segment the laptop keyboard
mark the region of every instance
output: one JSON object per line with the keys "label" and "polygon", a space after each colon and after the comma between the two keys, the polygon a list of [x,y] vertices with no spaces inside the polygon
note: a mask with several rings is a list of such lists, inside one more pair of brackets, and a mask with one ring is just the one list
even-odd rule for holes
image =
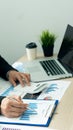
{"label": "laptop keyboard", "polygon": [[65,73],[62,69],[57,63],[55,60],[47,60],[43,61],[40,61],[40,63],[44,69],[46,71],[47,75],[54,75],[52,76],[56,75],[65,74]]}

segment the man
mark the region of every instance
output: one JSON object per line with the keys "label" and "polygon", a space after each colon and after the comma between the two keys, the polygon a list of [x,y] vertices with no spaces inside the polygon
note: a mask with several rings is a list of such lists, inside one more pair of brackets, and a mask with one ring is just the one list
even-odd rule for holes
{"label": "man", "polygon": [[[22,102],[21,98],[18,96],[4,97],[0,96],[0,113],[7,117],[17,117],[21,115],[27,108],[28,105]],[[16,86],[17,82],[19,82],[23,87],[25,82],[27,84],[30,85],[30,75],[28,74],[19,72],[15,69],[4,59],[2,59],[4,58],[0,56],[0,77],[1,77],[6,80],[9,80],[14,87]]]}

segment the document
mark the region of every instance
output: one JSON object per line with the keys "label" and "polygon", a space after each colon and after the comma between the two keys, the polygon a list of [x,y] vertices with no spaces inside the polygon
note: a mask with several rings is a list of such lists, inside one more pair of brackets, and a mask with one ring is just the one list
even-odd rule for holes
{"label": "document", "polygon": [[[6,92],[6,90],[10,89],[12,85],[10,83],[9,81],[4,80],[4,79],[0,78],[0,95],[4,94],[4,92]],[[5,93],[6,94],[6,93]]]}
{"label": "document", "polygon": [[52,129],[45,127],[41,127],[31,126],[27,126],[15,125],[10,125],[6,124],[8,125],[4,124],[6,125],[2,124],[4,125],[0,125],[0,130],[55,130],[57,129]]}
{"label": "document", "polygon": [[45,82],[40,83],[42,82],[36,83],[32,83],[32,81],[30,86],[25,85],[23,88],[20,84],[18,85],[16,86],[18,87],[13,87],[12,85],[6,89],[3,90],[5,91],[2,91],[1,95],[5,96],[10,95],[16,95],[20,96],[25,99],[42,99],[55,100],[59,100],[60,103],[61,99],[69,86],[70,86],[71,81],[57,80],[53,81],[49,81]]}
{"label": "document", "polygon": [[52,81],[48,82],[48,84],[46,88],[42,91],[42,94],[41,92],[37,99],[42,99],[55,100],[59,100],[59,102],[60,102],[63,96],[67,89],[70,85],[71,82],[70,81],[58,80],[54,80],[56,81]]}
{"label": "document", "polygon": [[17,118],[8,118],[1,115],[0,118],[0,124],[11,124],[24,125],[37,126],[48,127],[53,116],[56,108],[58,104],[58,100],[48,101],[50,100],[33,100],[23,99],[23,102],[27,103],[29,108],[19,117]]}

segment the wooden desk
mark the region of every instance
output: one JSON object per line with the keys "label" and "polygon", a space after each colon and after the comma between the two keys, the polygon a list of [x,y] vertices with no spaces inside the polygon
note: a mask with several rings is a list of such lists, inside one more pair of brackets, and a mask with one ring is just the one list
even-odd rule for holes
{"label": "wooden desk", "polygon": [[[73,130],[73,78],[68,78],[70,79],[66,78],[68,79],[61,79],[63,80],[67,80],[71,81],[71,84],[67,90],[62,98],[60,103],[59,104],[57,108],[56,113],[53,117],[51,122],[49,126],[49,128],[60,130]],[[27,58],[28,57],[24,56],[18,60],[21,61],[22,61],[22,62],[27,60]],[[42,55],[37,56],[40,57],[42,57]]]}

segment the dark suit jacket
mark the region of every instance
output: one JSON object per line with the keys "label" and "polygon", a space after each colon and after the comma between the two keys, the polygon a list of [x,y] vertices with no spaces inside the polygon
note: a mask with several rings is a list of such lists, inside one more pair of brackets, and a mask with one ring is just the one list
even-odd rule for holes
{"label": "dark suit jacket", "polygon": [[[6,75],[9,70],[15,70],[4,58],[0,56],[0,77],[5,78],[3,79],[7,80]],[[2,100],[2,99],[6,97],[2,96],[0,96],[0,105]]]}
{"label": "dark suit jacket", "polygon": [[6,75],[6,73],[10,70],[15,70],[4,58],[0,56],[0,77],[1,77],[7,80]]}

